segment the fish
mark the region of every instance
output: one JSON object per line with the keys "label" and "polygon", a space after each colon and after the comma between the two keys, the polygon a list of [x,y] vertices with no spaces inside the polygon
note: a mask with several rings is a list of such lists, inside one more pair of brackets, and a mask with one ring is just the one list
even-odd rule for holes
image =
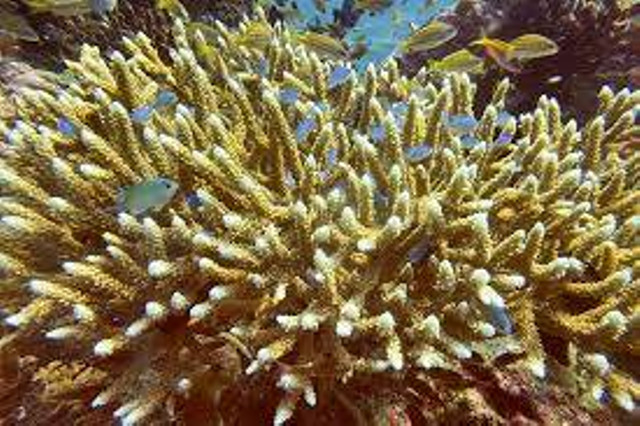
{"label": "fish", "polygon": [[420,162],[427,158],[430,154],[432,150],[431,146],[428,143],[419,145],[408,147],[404,150],[405,155],[410,162]]}
{"label": "fish", "polygon": [[460,139],[461,143],[464,148],[472,148],[482,142],[479,139],[474,136],[467,134],[463,134]]}
{"label": "fish", "polygon": [[17,12],[13,13],[7,10],[0,9],[0,36],[7,37],[11,39],[32,42],[36,42],[40,40],[40,38],[36,31],[29,25],[26,18]]}
{"label": "fish", "polygon": [[126,212],[135,216],[141,215],[150,211],[158,211],[171,201],[179,189],[179,184],[174,180],[162,177],[158,177],[127,187],[120,189],[116,201],[116,208],[118,212]]}
{"label": "fish", "polygon": [[50,13],[56,16],[75,16],[90,13],[101,15],[112,12],[117,6],[118,0],[22,0],[28,7],[31,13],[39,14],[42,13]]}
{"label": "fish", "polygon": [[299,98],[299,91],[295,89],[291,88],[284,88],[279,90],[279,98],[282,103],[286,105],[290,105],[295,103]]}
{"label": "fish", "polygon": [[407,54],[433,49],[447,42],[457,36],[458,30],[453,26],[441,21],[435,20],[415,31],[406,39],[400,43],[400,48],[401,52]]}
{"label": "fish", "polygon": [[169,106],[174,104],[178,102],[178,98],[176,94],[168,89],[159,91],[153,104],[154,109],[161,108]]}
{"label": "fish", "polygon": [[57,120],[57,128],[64,136],[71,137],[75,136],[77,132],[76,127],[68,118],[63,116]]}
{"label": "fish", "polygon": [[491,58],[499,67],[509,72],[514,74],[518,74],[522,72],[522,67],[516,62],[510,59],[509,55],[506,55],[505,52],[499,51],[492,47],[486,47],[485,49],[487,56]]}
{"label": "fish", "polygon": [[324,13],[326,12],[327,8],[327,0],[313,0],[313,3],[315,7],[319,12]]}
{"label": "fish", "polygon": [[171,15],[188,21],[188,14],[186,10],[182,4],[177,0],[156,0],[155,7],[158,10],[164,11]]}
{"label": "fish", "polygon": [[468,134],[474,131],[478,125],[478,122],[476,118],[470,115],[464,114],[459,114],[455,115],[448,115],[445,117],[447,125],[451,129],[456,133],[461,134]]}
{"label": "fish", "polygon": [[354,9],[357,10],[376,12],[380,11],[390,6],[393,2],[393,0],[355,0],[354,5]]}
{"label": "fish", "polygon": [[143,105],[137,108],[136,108],[131,112],[130,116],[133,121],[137,123],[141,123],[141,124],[146,122],[150,119],[152,114],[154,110],[153,106],[149,105]]}
{"label": "fish", "polygon": [[269,62],[265,58],[261,58],[259,63],[258,64],[257,69],[257,73],[262,77],[266,77],[269,73],[270,67]]}
{"label": "fish", "polygon": [[505,334],[509,335],[513,333],[513,324],[507,311],[504,306],[499,307],[491,304],[490,308],[491,322],[497,327],[499,331]]}
{"label": "fish", "polygon": [[469,46],[481,46],[485,48],[491,48],[499,52],[503,52],[505,56],[509,59],[511,59],[512,52],[514,47],[508,42],[500,39],[484,36],[479,39],[471,42]]}
{"label": "fish", "polygon": [[310,31],[305,32],[297,35],[296,40],[317,54],[321,56],[333,59],[342,59],[346,58],[348,54],[348,50],[345,44],[340,40],[326,34]]}
{"label": "fish", "polygon": [[314,130],[316,126],[316,122],[315,117],[309,116],[304,119],[297,125],[296,130],[296,140],[301,143],[305,141],[309,134]]}
{"label": "fish", "polygon": [[345,66],[338,66],[333,69],[329,76],[328,81],[328,89],[330,90],[335,88],[341,85],[346,82],[351,75],[351,69]]}
{"label": "fish", "polygon": [[499,146],[505,145],[509,143],[513,140],[514,134],[508,130],[505,129],[504,128],[496,139],[494,143]]}
{"label": "fish", "polygon": [[246,47],[262,50],[268,46],[273,37],[273,31],[271,27],[268,23],[259,21],[254,21],[247,24],[246,30],[235,38],[235,42]]}
{"label": "fish", "polygon": [[484,59],[473,54],[467,49],[461,49],[437,61],[431,61],[428,68],[433,71],[444,72],[482,73],[484,68]]}
{"label": "fish", "polygon": [[384,125],[380,124],[376,124],[371,127],[370,132],[371,138],[373,142],[377,143],[383,141],[386,136],[386,131]]}
{"label": "fish", "polygon": [[560,51],[559,46],[552,40],[539,34],[524,34],[510,41],[509,43],[511,47],[511,56],[520,60],[527,60],[556,55]]}
{"label": "fish", "polygon": [[498,66],[511,73],[517,74],[522,72],[522,68],[514,56],[514,47],[508,42],[498,39],[484,36],[480,39],[473,41],[469,46],[483,46],[486,56],[493,60]]}
{"label": "fish", "polygon": [[336,165],[338,160],[338,149],[336,148],[331,148],[327,151],[326,156],[326,164],[330,167],[332,167]]}
{"label": "fish", "polygon": [[145,123],[150,119],[154,110],[170,106],[178,102],[178,97],[174,92],[167,90],[160,90],[155,99],[149,104],[143,105],[134,109],[131,113],[130,116],[133,121],[139,123]]}
{"label": "fish", "polygon": [[203,203],[199,196],[194,192],[189,194],[185,197],[185,200],[188,206],[193,209],[197,209],[203,205]]}
{"label": "fish", "polygon": [[396,102],[391,105],[390,111],[395,116],[393,117],[399,118],[406,114],[409,108],[407,102]]}
{"label": "fish", "polygon": [[513,117],[513,115],[507,111],[502,110],[498,113],[496,121],[497,126],[498,126],[502,127],[506,125],[509,120]]}

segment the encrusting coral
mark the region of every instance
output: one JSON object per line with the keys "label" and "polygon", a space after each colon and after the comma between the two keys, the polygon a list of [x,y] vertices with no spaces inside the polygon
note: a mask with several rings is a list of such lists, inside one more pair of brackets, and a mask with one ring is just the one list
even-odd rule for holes
{"label": "encrusting coral", "polygon": [[[510,83],[500,82],[472,137],[457,136],[446,124],[445,115],[472,114],[475,87],[465,75],[450,75],[439,88],[425,80],[424,72],[411,79],[400,77],[396,63],[328,83],[339,64],[306,51],[283,27],[271,27],[261,13],[232,32],[218,22],[207,38],[177,22],[171,60],[164,63],[143,33],[122,43],[127,52],[115,52],[106,60],[96,47],[84,46],[79,62],[67,62],[74,79],[52,91],[21,89],[16,98],[18,121],[2,125],[9,148],[0,160],[0,301],[4,315],[1,343],[2,410],[24,421],[69,416],[78,422],[116,417],[124,424],[184,422],[193,424],[238,418],[243,394],[262,404],[276,425],[311,407],[327,416],[329,400],[338,401],[358,419],[358,408],[350,400],[352,383],[365,383],[373,396],[384,391],[375,383],[400,383],[408,377],[462,371],[469,362],[523,367],[539,380],[562,373],[586,405],[596,405],[607,393],[619,408],[632,411],[640,390],[630,367],[639,357],[640,280],[640,152],[621,157],[619,147],[635,129],[633,111],[640,94],[602,89],[599,114],[579,132],[575,121],[563,122],[557,101],[543,97],[533,113],[499,120]],[[177,181],[181,189],[168,206],[143,217],[113,212],[119,188],[161,176]],[[178,103],[155,108],[144,121],[136,113],[163,91],[175,92]]]}

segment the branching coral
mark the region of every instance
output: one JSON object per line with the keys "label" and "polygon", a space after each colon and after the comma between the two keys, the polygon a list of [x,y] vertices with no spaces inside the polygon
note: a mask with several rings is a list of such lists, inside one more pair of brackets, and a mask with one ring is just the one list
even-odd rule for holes
{"label": "branching coral", "polygon": [[[439,88],[424,80],[400,77],[395,62],[329,89],[328,76],[337,64],[307,52],[284,28],[269,26],[260,13],[256,22],[240,25],[241,38],[218,22],[212,44],[177,22],[171,61],[163,62],[147,37],[138,35],[105,60],[96,47],[84,46],[80,61],[68,63],[78,81],[55,91],[22,89],[16,100],[18,121],[3,128],[11,149],[0,162],[0,269],[3,275],[0,298],[5,314],[0,349],[4,366],[28,362],[33,374],[3,375],[2,380],[30,393],[6,396],[24,419],[69,414],[87,422],[113,415],[125,424],[183,422],[198,424],[241,417],[242,394],[270,412],[275,424],[282,424],[305,405],[325,407],[334,399],[359,419],[352,397],[355,383],[382,394],[376,383],[399,383],[421,371],[428,377],[446,371],[459,374],[468,363],[499,365],[506,357],[544,381],[549,369],[564,371],[584,402],[594,403],[609,391],[618,406],[631,411],[640,389],[628,368],[640,351],[637,341],[640,281],[640,153],[619,157],[617,148],[633,129],[633,111],[640,94],[602,90],[600,114],[579,132],[575,122],[563,123],[557,101],[542,97],[535,112],[497,124],[509,84],[503,80],[483,112],[471,146],[447,127],[444,114],[472,114],[475,87],[465,75],[452,75]],[[166,209],[144,217],[113,213],[118,188],[160,175],[180,182],[181,192]],[[131,119],[131,112],[151,102],[160,90],[174,90],[180,103],[156,109],[145,123]],[[258,24],[270,37],[264,53],[241,42]],[[514,144],[496,143],[499,133],[517,131]],[[299,94],[294,103],[283,99],[285,87]],[[56,125],[64,116],[73,128],[62,133]]]}

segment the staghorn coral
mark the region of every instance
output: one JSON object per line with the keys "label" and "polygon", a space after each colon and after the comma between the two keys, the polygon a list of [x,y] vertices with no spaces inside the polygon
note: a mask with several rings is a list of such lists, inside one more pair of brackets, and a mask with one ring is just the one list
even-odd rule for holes
{"label": "staghorn coral", "polygon": [[[372,417],[360,401],[363,393],[398,407],[389,390],[403,391],[418,373],[429,382],[442,374],[461,375],[471,363],[506,369],[525,368],[536,381],[562,376],[566,388],[588,406],[596,406],[606,391],[621,409],[632,411],[640,393],[632,368],[640,350],[637,339],[640,293],[640,153],[620,157],[618,148],[633,131],[633,111],[640,94],[602,89],[600,113],[579,132],[575,121],[563,122],[557,101],[543,97],[534,112],[496,126],[510,84],[505,80],[496,87],[492,101],[482,110],[476,145],[470,146],[446,127],[442,114],[472,113],[475,87],[465,75],[451,75],[439,88],[422,78],[402,78],[394,62],[328,89],[328,74],[337,64],[305,51],[283,27],[270,27],[261,13],[256,19],[270,31],[264,54],[218,22],[211,42],[177,22],[171,61],[163,61],[146,36],[139,34],[105,60],[97,47],[84,46],[79,62],[68,62],[78,81],[52,91],[21,89],[15,100],[19,121],[2,125],[11,150],[0,161],[0,298],[4,316],[0,349],[2,390],[0,407],[5,417],[30,422],[42,419],[92,424],[114,417],[126,424],[201,424],[214,421],[281,424],[295,415],[298,422],[320,424],[350,418],[361,423]],[[111,210],[120,187],[160,175],[179,181],[182,191],[164,210],[138,218]],[[159,90],[174,90],[180,104],[155,110],[147,122],[132,121],[130,113],[151,101]],[[476,404],[478,392],[468,388],[452,405]],[[516,143],[504,145],[494,142],[499,131],[517,132]],[[293,104],[280,100],[280,90],[294,87],[300,96]],[[55,123],[67,116],[75,131],[60,133]],[[245,34],[256,27],[245,22],[238,31]],[[378,125],[385,129],[383,138],[370,133]]]}

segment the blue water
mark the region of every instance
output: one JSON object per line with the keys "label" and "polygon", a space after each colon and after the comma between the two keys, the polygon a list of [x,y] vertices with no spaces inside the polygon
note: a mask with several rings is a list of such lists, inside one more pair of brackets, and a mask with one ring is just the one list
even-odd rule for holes
{"label": "blue water", "polygon": [[[353,28],[348,31],[344,38],[349,47],[353,47],[359,43],[366,43],[367,51],[356,63],[356,69],[361,72],[369,63],[380,64],[396,53],[398,44],[411,33],[410,22],[419,27],[427,23],[437,15],[444,11],[453,9],[459,0],[442,0],[430,2],[426,0],[394,0],[390,6],[376,12],[366,12],[361,15]],[[342,8],[344,2],[353,0],[327,0],[327,6],[325,12],[318,11],[313,0],[295,0],[302,18],[294,24],[300,29],[307,28],[311,25],[326,25],[334,21],[333,10]]]}

